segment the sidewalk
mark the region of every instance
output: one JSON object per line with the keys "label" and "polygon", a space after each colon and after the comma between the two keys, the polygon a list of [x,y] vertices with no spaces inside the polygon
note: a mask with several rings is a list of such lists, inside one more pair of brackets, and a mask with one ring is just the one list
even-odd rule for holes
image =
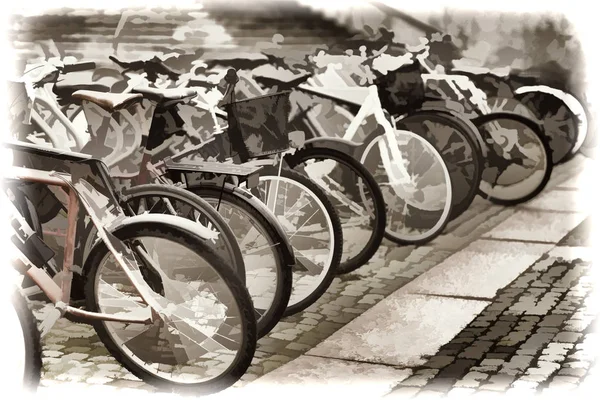
{"label": "sidewalk", "polygon": [[[578,156],[567,164],[557,167],[545,192],[528,204],[517,208],[495,206],[479,198],[465,214],[448,226],[446,233],[427,246],[401,248],[386,241],[371,263],[350,274],[336,279],[326,294],[305,312],[280,322],[268,336],[260,340],[253,364],[243,378],[232,388],[208,398],[236,398],[240,396],[281,397],[329,396],[367,399],[388,396],[459,394],[477,390],[493,392],[517,382],[531,382],[523,376],[536,375],[540,380],[536,387],[550,387],[551,381],[576,382],[555,368],[554,375],[542,357],[545,351],[551,359],[574,327],[581,328],[580,337],[569,336],[572,344],[559,367],[591,369],[589,365],[567,366],[576,353],[589,358],[595,335],[580,324],[589,324],[597,311],[591,308],[589,254],[589,243],[583,243],[585,224],[590,225],[588,206],[594,201],[588,189],[595,189],[593,162]],[[147,396],[153,389],[133,377],[109,356],[90,327],[61,320],[44,341],[45,369],[40,394],[49,394],[68,388]],[[535,354],[521,354],[522,346],[529,349],[533,343],[539,344]],[[588,298],[585,303],[573,304],[568,302],[579,297]],[[533,389],[533,383],[519,384],[520,388]],[[547,320],[545,313],[559,316]],[[560,330],[553,334],[548,329]]]}
{"label": "sidewalk", "polygon": [[460,251],[454,254],[387,297],[297,359],[248,385],[245,389],[269,398],[288,393],[322,396],[328,394],[353,398],[394,398],[464,396],[479,392],[487,397],[490,393],[527,394],[540,390],[552,393],[558,388],[575,388],[583,381],[591,367],[597,335],[590,330],[596,317],[600,298],[592,292],[591,248],[589,207],[592,201],[590,175],[583,172],[546,190],[544,194],[517,209],[511,216]]}

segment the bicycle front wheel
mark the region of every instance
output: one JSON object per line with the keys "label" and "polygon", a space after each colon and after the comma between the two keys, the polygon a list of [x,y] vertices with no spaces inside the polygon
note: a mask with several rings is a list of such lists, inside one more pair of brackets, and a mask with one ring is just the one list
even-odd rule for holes
{"label": "bicycle front wheel", "polygon": [[42,355],[40,337],[35,318],[27,303],[26,299],[17,287],[13,287],[10,291],[10,303],[3,314],[5,317],[3,321],[3,330],[6,335],[5,339],[10,346],[10,351],[5,354],[4,364],[6,368],[2,369],[4,382],[9,386],[4,389],[15,389],[9,393],[22,392],[36,393],[41,377]]}
{"label": "bicycle front wheel", "polygon": [[261,170],[259,186],[251,191],[268,206],[266,207],[274,214],[286,233],[289,241],[294,250],[296,261],[293,271],[292,293],[284,316],[292,315],[302,311],[314,303],[327,290],[335,275],[342,256],[343,236],[340,220],[333,206],[321,188],[309,179],[297,172],[282,167],[280,175],[277,167],[266,167]]}
{"label": "bicycle front wheel", "polygon": [[180,216],[199,223],[203,226],[218,233],[218,237],[213,244],[213,248],[239,275],[245,283],[245,272],[243,255],[233,232],[227,223],[213,207],[203,199],[184,189],[173,186],[157,184],[145,184],[126,189],[123,194],[128,206],[135,215],[139,215],[143,213],[160,213]]}
{"label": "bicycle front wheel", "polygon": [[455,219],[468,209],[477,194],[483,171],[483,158],[476,143],[471,137],[453,118],[443,114],[439,114],[434,111],[422,111],[397,121],[398,127],[415,133],[426,138],[439,152],[445,161],[450,173],[452,183],[453,201],[450,219]]}
{"label": "bicycle front wheel", "polygon": [[[452,182],[448,168],[442,156],[427,139],[412,132],[403,130],[395,130],[395,144],[390,143],[387,137],[376,131],[369,136],[360,150],[360,161],[374,177],[382,189],[387,208],[387,225],[385,234],[387,238],[399,244],[419,245],[431,241],[441,233],[450,219],[453,197]],[[396,146],[402,159],[394,159],[389,150],[392,145]]]}
{"label": "bicycle front wheel", "polygon": [[311,147],[299,150],[285,157],[288,166],[308,177],[322,188],[335,208],[342,225],[344,241],[342,259],[337,271],[339,275],[352,272],[368,262],[376,252],[384,237],[386,220],[386,208],[384,198],[376,181],[366,168],[351,156],[343,152],[328,148]]}
{"label": "bicycle front wheel", "polygon": [[537,124],[527,118],[512,114],[500,113],[493,113],[476,118],[474,122],[488,144],[488,153],[487,164],[483,174],[480,186],[480,194],[485,198],[496,204],[510,206],[520,204],[533,198],[543,190],[550,178],[553,167],[552,158],[552,151],[548,141]]}
{"label": "bicycle front wheel", "polygon": [[[161,390],[207,394],[217,392],[230,386],[240,378],[250,365],[256,346],[256,320],[250,296],[236,273],[200,238],[171,224],[148,222],[141,222],[116,229],[113,235],[125,245],[131,248],[145,280],[154,292],[168,302],[168,308],[157,310],[152,323],[124,323],[108,321],[94,321],[93,325],[100,339],[114,358],[139,378]],[[88,310],[110,314],[147,312],[147,307],[105,244],[101,241],[91,252],[84,267],[86,274],[85,292]],[[145,265],[148,256],[160,273]],[[144,254],[140,255],[140,245]]]}

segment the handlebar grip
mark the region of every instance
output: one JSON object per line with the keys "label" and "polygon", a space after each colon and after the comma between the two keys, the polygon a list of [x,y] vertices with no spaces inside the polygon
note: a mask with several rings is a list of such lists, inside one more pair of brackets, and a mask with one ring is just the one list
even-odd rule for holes
{"label": "handlebar grip", "polygon": [[131,63],[129,63],[123,62],[119,60],[114,56],[110,55],[109,58],[110,60],[114,62],[121,67],[124,68],[128,67]]}
{"label": "handlebar grip", "polygon": [[238,82],[239,80],[239,78],[235,69],[232,68],[228,70],[224,78],[227,83],[232,85]]}
{"label": "handlebar grip", "polygon": [[63,69],[62,67],[62,72],[65,73],[76,72],[81,71],[92,70],[96,68],[96,63],[94,62],[78,62],[80,63],[68,64],[64,65]]}

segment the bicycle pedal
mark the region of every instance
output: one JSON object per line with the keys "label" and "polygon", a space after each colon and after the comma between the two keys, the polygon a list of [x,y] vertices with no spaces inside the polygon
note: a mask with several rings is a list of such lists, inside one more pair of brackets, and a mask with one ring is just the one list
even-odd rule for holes
{"label": "bicycle pedal", "polygon": [[49,332],[56,323],[62,316],[62,313],[60,309],[56,307],[49,311],[43,321],[40,323],[39,328],[40,332],[40,336],[43,337]]}

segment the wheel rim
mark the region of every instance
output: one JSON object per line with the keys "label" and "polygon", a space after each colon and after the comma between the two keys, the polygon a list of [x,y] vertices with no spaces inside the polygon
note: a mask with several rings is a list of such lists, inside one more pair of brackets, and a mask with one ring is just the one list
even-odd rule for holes
{"label": "wheel rim", "polygon": [[367,195],[367,184],[344,163],[332,158],[322,159],[306,159],[293,169],[302,173],[322,188],[327,195],[338,215],[342,226],[344,241],[341,262],[343,263],[358,256],[371,240],[376,216],[373,197]]}
{"label": "wheel rim", "polygon": [[[233,294],[227,284],[205,259],[176,242],[164,243],[164,239],[152,237],[136,237],[170,280],[175,280],[171,289],[167,284],[161,294],[174,306],[169,310],[160,310],[170,316],[166,319],[161,315],[150,325],[102,321],[109,335],[113,341],[126,356],[147,373],[172,382],[188,384],[199,383],[214,379],[226,373],[234,364],[244,342],[243,318]],[[95,282],[95,296],[100,312],[111,313],[138,311],[142,313],[145,307],[124,273],[115,263],[112,254],[108,253],[99,264]],[[145,279],[151,286],[162,285],[163,280],[150,277]]]}
{"label": "wheel rim", "polygon": [[524,124],[516,120],[505,118],[498,118],[479,126],[480,131],[484,136],[489,146],[488,164],[484,170],[480,187],[481,191],[491,197],[504,200],[510,200],[523,198],[536,191],[543,181],[548,167],[547,156],[544,145],[534,131]]}
{"label": "wheel rim", "polygon": [[588,135],[589,125],[588,117],[585,109],[579,100],[575,96],[557,89],[541,85],[540,86],[524,87],[517,89],[516,93],[520,94],[524,93],[541,92],[553,95],[565,103],[568,108],[573,113],[577,120],[577,127],[575,144],[569,153],[573,154],[577,153],[583,145]]}
{"label": "wheel rim", "polygon": [[[445,223],[451,208],[452,198],[451,180],[445,164],[439,154],[430,143],[412,132],[395,130],[400,152],[407,170],[417,179],[416,185],[418,189],[426,189],[433,186],[434,190],[416,192],[423,200],[416,198],[413,187],[403,191],[394,190],[389,183],[389,178],[381,160],[381,145],[386,140],[384,135],[378,137],[369,143],[361,157],[361,163],[366,166],[381,187],[387,206],[387,231],[389,235],[401,240],[417,241],[426,239],[439,230]],[[399,162],[393,159],[392,164]]]}
{"label": "wheel rim", "polygon": [[475,161],[473,149],[457,128],[434,116],[422,116],[417,115],[408,117],[400,121],[410,130],[428,139],[439,152],[445,161],[451,177],[453,193],[453,206],[459,206],[465,201],[469,201],[479,184],[476,180],[476,169],[474,165]]}
{"label": "wheel rim", "polygon": [[[260,322],[265,314],[274,306],[277,290],[277,278],[281,260],[279,260],[275,245],[270,242],[266,233],[259,223],[249,214],[225,200],[222,200],[218,210],[232,230],[242,251],[246,273],[246,286],[252,299],[257,319]],[[218,198],[202,197],[215,209],[218,204]]]}
{"label": "wheel rim", "polygon": [[[284,230],[293,249],[296,260],[296,265],[293,270],[293,285],[288,307],[296,305],[309,297],[317,289],[328,274],[333,262],[335,243],[332,221],[324,205],[318,197],[303,184],[283,176],[260,176],[258,189],[259,197],[271,210]],[[277,187],[277,198],[271,205],[269,200],[274,193],[272,193]]]}

